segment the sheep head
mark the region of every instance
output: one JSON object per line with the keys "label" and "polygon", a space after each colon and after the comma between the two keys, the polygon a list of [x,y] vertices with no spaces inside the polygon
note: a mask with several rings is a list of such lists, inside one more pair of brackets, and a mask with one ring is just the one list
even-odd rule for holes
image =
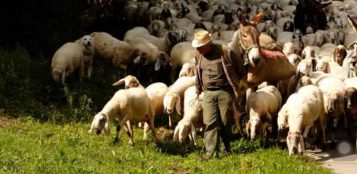
{"label": "sheep head", "polygon": [[109,125],[109,119],[107,115],[103,113],[100,113],[96,114],[92,122],[91,127],[89,131],[90,134],[93,130],[95,130],[97,135],[99,135],[104,128],[105,134],[106,135],[108,136],[110,132]]}
{"label": "sheep head", "polygon": [[289,154],[290,155],[296,154],[298,153],[302,154],[304,150],[304,142],[303,137],[300,132],[289,132],[287,138],[287,143]]}
{"label": "sheep head", "polygon": [[286,109],[286,105],[283,105],[283,106],[278,113],[278,119],[277,117],[278,126],[278,130],[281,130],[287,127],[288,127],[288,113]]}
{"label": "sheep head", "polygon": [[65,84],[65,73],[62,69],[54,68],[52,71],[52,76],[55,82],[60,83],[61,81],[64,86]]}
{"label": "sheep head", "polygon": [[180,98],[179,94],[175,93],[170,93],[172,94],[166,95],[164,97],[164,108],[165,106],[164,111],[168,114],[172,114],[174,110],[174,107],[180,116],[181,114],[181,96]]}
{"label": "sheep head", "polygon": [[249,119],[250,129],[250,138],[251,140],[255,140],[258,133],[260,133],[261,135],[262,131],[261,133],[262,124],[261,120],[258,118],[251,118]]}
{"label": "sheep head", "polygon": [[195,134],[196,134],[194,125],[189,121],[187,120],[181,120],[176,127],[174,133],[174,141],[177,141],[177,139],[179,143],[183,143],[187,138],[188,137],[191,139],[189,140],[195,144],[193,145],[196,145],[195,140]]}
{"label": "sheep head", "polygon": [[140,82],[139,81],[135,76],[129,75],[119,80],[113,84],[113,86],[117,86],[123,84],[124,82],[125,86],[125,89],[132,88],[132,87],[136,87],[140,86]]}

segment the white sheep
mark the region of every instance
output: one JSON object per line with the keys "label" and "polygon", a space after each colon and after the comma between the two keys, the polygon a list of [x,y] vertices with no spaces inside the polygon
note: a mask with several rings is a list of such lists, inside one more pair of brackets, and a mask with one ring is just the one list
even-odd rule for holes
{"label": "white sheep", "polygon": [[176,73],[177,75],[176,69],[179,67],[183,66],[184,63],[193,62],[194,62],[194,58],[196,53],[196,49],[192,47],[191,42],[180,42],[173,47],[170,54],[171,60],[171,67],[170,78],[172,82],[176,79]]}
{"label": "white sheep", "polygon": [[179,121],[175,129],[173,137],[173,140],[176,141],[178,140],[181,144],[188,136],[189,138],[191,143],[193,143],[196,147],[195,135],[196,137],[196,129],[203,128],[204,125],[203,120],[201,101],[203,96],[203,92],[198,99],[196,93],[196,88],[195,86],[191,86],[185,91],[184,96],[184,114],[183,118]]}
{"label": "white sheep", "polygon": [[[334,118],[333,128],[334,127],[336,127],[341,116],[344,116],[345,111],[344,110],[344,100],[346,89],[345,82],[344,84],[343,80],[337,77],[331,76],[320,76],[314,83],[315,83],[315,85],[319,87],[323,93],[325,114],[329,115],[329,118]],[[347,120],[345,116],[344,119],[344,125],[347,126]]]}
{"label": "white sheep", "polygon": [[84,66],[83,53],[84,49],[83,46],[77,43],[69,42],[67,42],[58,49],[55,53],[52,59],[51,67],[52,69],[52,76],[54,80],[55,81],[59,83],[60,81],[64,86],[65,84],[65,78],[71,74],[78,69],[80,80],[84,75]]}
{"label": "white sheep", "polygon": [[288,99],[285,105],[280,112],[278,125],[281,129],[286,123],[286,114],[288,118],[287,120],[289,129],[288,135],[286,139],[289,152],[289,155],[295,154],[297,152],[301,153],[305,153],[305,149],[304,138],[306,138],[310,129],[314,124],[315,121],[319,120],[324,142],[326,141],[325,131],[325,127],[324,100],[322,95],[322,91],[317,87],[313,85],[308,85],[299,89],[297,93],[292,94]]}
{"label": "white sheep", "polygon": [[95,54],[100,57],[110,62],[115,66],[121,68],[124,70],[128,69],[127,68],[127,64],[133,59],[138,56],[138,51],[132,48],[127,42],[123,41],[120,40],[107,33],[103,32],[93,32],[90,36],[94,39],[95,45]]}
{"label": "white sheep", "polygon": [[[276,115],[281,106],[282,100],[281,95],[279,91],[276,87],[270,85],[257,90],[257,91],[250,94],[247,100],[246,112],[249,116],[249,120],[246,126],[247,133],[251,132],[249,137],[254,140],[258,131],[260,134],[260,139],[263,143],[263,137],[265,130],[269,124],[273,126],[273,131],[276,131],[274,126],[276,123]],[[267,124],[263,123],[263,120],[268,120]]]}
{"label": "white sheep", "polygon": [[[130,124],[131,121],[146,122],[150,127],[152,131],[155,142],[156,140],[156,136],[154,124],[154,112],[150,102],[150,100],[144,88],[140,86],[127,89],[122,89],[116,92],[112,98],[111,98],[100,112],[96,114],[92,122],[90,131],[91,133],[94,129],[98,135],[104,129],[106,135],[109,135],[110,131],[109,125],[109,121],[117,118],[119,122],[117,126],[116,132],[116,136],[113,142],[117,142],[119,139],[119,135],[120,127],[126,122],[125,126],[127,129],[127,134],[129,138],[129,144],[133,144],[133,131]],[[148,127],[144,127],[144,134],[143,138],[146,139],[147,135]]]}
{"label": "white sheep", "polygon": [[170,86],[168,91],[165,95],[163,101],[164,108],[164,112],[168,114],[169,118],[169,127],[172,127],[172,115],[175,109],[179,115],[182,115],[181,111],[182,109],[181,108],[182,98],[186,89],[196,84],[196,76],[189,77],[185,76],[178,78],[175,82],[175,83]]}
{"label": "white sheep", "polygon": [[139,81],[135,76],[129,75],[119,80],[113,84],[113,86],[117,86],[123,84],[125,84],[125,89],[126,89],[134,87],[140,87],[138,86],[142,87],[142,86]]}
{"label": "white sheep", "polygon": [[164,83],[160,82],[155,82],[157,83],[153,83],[146,87],[146,91],[151,102],[151,104],[155,113],[155,115],[159,115],[163,113],[164,111],[163,103],[163,99],[168,90],[168,86]]}
{"label": "white sheep", "polygon": [[183,76],[194,76],[195,72],[195,65],[192,63],[184,63],[182,66],[182,67],[179,73],[179,78]]}

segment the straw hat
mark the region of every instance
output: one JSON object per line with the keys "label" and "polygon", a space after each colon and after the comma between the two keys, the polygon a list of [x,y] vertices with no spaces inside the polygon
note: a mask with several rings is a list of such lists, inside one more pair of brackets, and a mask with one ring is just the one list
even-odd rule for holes
{"label": "straw hat", "polygon": [[211,35],[208,31],[202,30],[200,31],[199,31],[194,34],[194,38],[192,42],[192,47],[196,48],[199,47],[203,46],[212,41]]}

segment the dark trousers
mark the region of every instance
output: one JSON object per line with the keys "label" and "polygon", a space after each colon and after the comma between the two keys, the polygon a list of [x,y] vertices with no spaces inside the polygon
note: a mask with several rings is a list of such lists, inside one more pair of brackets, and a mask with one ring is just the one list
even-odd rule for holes
{"label": "dark trousers", "polygon": [[207,154],[212,155],[216,152],[218,153],[220,148],[220,138],[223,141],[226,151],[230,151],[230,144],[229,140],[231,132],[230,125],[229,123],[231,119],[232,115],[232,106],[233,96],[232,92],[227,91],[223,90],[217,90],[213,91],[207,90],[204,93],[202,104],[203,112],[203,119],[205,126],[204,138],[204,142]]}

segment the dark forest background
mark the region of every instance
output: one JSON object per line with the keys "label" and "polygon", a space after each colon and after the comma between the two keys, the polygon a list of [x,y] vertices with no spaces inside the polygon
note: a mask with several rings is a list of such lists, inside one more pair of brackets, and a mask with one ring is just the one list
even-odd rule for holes
{"label": "dark forest background", "polygon": [[125,19],[123,15],[124,0],[112,0],[111,6],[105,3],[99,4],[85,0],[8,0],[1,2],[0,11],[0,114],[15,117],[32,117],[44,121],[62,122],[71,121],[87,121],[93,117],[96,112],[98,112],[111,97],[117,89],[112,86],[113,81],[117,80],[119,72],[110,64],[99,59],[95,59],[94,64],[94,76],[92,79],[79,82],[77,78],[69,78],[67,86],[55,84],[51,76],[51,60],[54,53],[60,46],[67,42],[76,40],[84,35],[96,31],[105,31],[122,40],[123,35],[127,29],[133,27],[125,23]]}

